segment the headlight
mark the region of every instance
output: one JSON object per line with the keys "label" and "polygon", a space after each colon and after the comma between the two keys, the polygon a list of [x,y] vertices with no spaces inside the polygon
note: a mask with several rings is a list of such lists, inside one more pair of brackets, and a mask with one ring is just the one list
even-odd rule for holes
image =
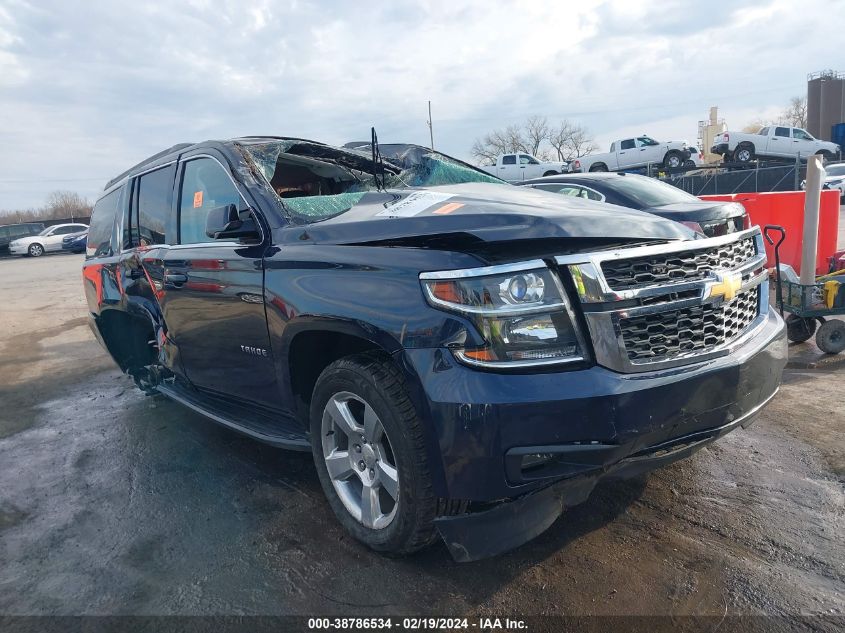
{"label": "headlight", "polygon": [[432,306],[463,314],[472,321],[486,342],[480,346],[467,346],[465,341],[458,341],[451,348],[458,359],[468,364],[494,368],[512,368],[535,365],[545,365],[585,360],[586,347],[565,292],[559,281],[540,259],[524,263],[465,270],[423,273],[420,277],[427,300]]}

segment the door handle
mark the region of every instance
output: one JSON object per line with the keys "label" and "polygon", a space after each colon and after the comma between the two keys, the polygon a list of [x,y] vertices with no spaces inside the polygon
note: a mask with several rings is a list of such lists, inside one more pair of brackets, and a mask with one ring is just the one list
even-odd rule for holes
{"label": "door handle", "polygon": [[186,274],[180,273],[166,273],[164,277],[165,279],[165,284],[172,286],[179,287],[187,282],[188,278]]}

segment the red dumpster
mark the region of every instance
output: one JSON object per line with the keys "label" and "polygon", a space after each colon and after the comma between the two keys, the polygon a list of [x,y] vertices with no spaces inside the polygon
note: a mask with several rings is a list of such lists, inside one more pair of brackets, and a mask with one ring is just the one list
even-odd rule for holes
{"label": "red dumpster", "polygon": [[[702,200],[732,201],[742,203],[748,211],[752,225],[764,226],[768,224],[781,225],[786,231],[786,238],[780,249],[780,259],[782,263],[788,264],[800,273],[801,251],[803,240],[803,226],[805,193],[801,191],[788,192],[742,193],[733,194],[700,196]],[[822,274],[829,271],[829,260],[837,250],[839,215],[839,192],[834,190],[823,190],[821,197],[816,267],[816,274]],[[766,242],[766,249],[770,266],[774,266],[774,251]]]}

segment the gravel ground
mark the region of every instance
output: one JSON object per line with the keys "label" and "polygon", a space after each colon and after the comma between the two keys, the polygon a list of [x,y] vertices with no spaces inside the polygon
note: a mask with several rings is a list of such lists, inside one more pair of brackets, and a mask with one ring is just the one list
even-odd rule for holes
{"label": "gravel ground", "polygon": [[112,364],[88,331],[80,271],[82,256],[55,255],[38,259],[0,260],[0,604],[0,614],[435,614],[700,615],[773,614],[797,622],[800,615],[845,614],[845,412],[842,402],[842,364],[811,371],[788,371],[781,392],[752,427],[734,432],[688,459],[641,480],[599,487],[588,502],[565,513],[544,535],[518,550],[495,559],[462,565],[454,564],[441,544],[408,558],[394,561],[370,552],[345,536],[324,500],[309,455],[282,452],[236,435],[165,399],[143,396]]}

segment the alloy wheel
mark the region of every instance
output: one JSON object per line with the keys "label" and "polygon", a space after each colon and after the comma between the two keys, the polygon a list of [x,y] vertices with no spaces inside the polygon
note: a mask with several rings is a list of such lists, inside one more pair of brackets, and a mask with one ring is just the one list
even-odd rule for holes
{"label": "alloy wheel", "polygon": [[395,457],[390,441],[378,416],[371,405],[355,394],[348,392],[338,392],[329,399],[324,409],[321,423],[323,456],[328,473],[334,488],[347,511],[365,527],[378,530],[386,528],[396,516],[400,491],[399,475]]}
{"label": "alloy wheel", "polygon": [[29,249],[29,253],[31,256],[38,257],[43,254],[43,248],[37,244],[32,244]]}

